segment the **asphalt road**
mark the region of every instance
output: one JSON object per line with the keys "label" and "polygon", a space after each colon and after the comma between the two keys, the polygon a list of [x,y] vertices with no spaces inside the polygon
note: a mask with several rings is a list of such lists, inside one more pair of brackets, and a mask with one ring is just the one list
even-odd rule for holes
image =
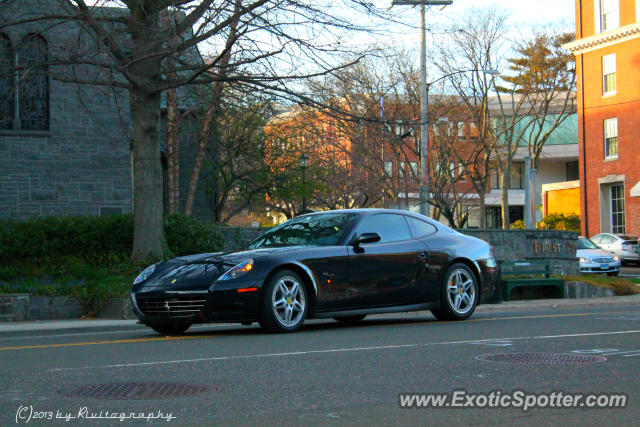
{"label": "asphalt road", "polygon": [[[640,305],[613,307],[482,312],[465,322],[437,322],[428,312],[373,317],[356,326],[344,326],[330,320],[309,322],[299,333],[282,335],[265,334],[257,327],[214,325],[192,328],[184,337],[162,338],[140,325],[84,331],[34,331],[0,335],[0,425],[7,426],[25,422],[30,413],[30,424],[39,425],[324,425],[370,424],[375,425],[503,425],[637,425],[640,414]],[[551,408],[523,410],[519,408],[399,408],[399,393],[452,392],[463,389],[476,394],[500,390],[504,394],[519,390],[525,393],[624,393],[628,398],[626,409]],[[167,382],[206,386],[205,392],[185,397],[121,399],[70,396],[82,386],[115,383]],[[38,420],[33,415],[76,416],[86,408],[84,414],[114,412],[172,415],[173,420],[159,419],[153,421],[105,419]],[[549,361],[582,362],[577,364],[510,364],[482,360],[482,355],[540,353],[555,354]],[[593,360],[575,360],[580,355],[601,355]]]}

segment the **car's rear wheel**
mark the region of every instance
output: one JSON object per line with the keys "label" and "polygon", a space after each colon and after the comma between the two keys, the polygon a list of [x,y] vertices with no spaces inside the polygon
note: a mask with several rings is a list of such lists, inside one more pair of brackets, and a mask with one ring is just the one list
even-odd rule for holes
{"label": "car's rear wheel", "polygon": [[350,316],[345,316],[333,318],[337,321],[344,324],[348,324],[351,325],[356,324],[363,320],[366,316],[367,315],[354,315]]}
{"label": "car's rear wheel", "polygon": [[456,263],[449,267],[449,268],[444,276],[444,280],[441,287],[440,308],[431,310],[434,316],[440,320],[464,320],[470,317],[474,312],[478,302],[478,283],[475,275],[469,267],[462,263]]}
{"label": "car's rear wheel", "polygon": [[164,322],[162,323],[153,323],[149,325],[153,330],[162,335],[172,336],[179,335],[183,334],[192,324],[188,322]]}
{"label": "car's rear wheel", "polygon": [[273,332],[293,332],[299,329],[302,325],[307,314],[308,308],[308,300],[304,283],[298,274],[290,270],[282,270],[274,275],[265,286],[262,294],[261,309],[259,322],[262,327]]}

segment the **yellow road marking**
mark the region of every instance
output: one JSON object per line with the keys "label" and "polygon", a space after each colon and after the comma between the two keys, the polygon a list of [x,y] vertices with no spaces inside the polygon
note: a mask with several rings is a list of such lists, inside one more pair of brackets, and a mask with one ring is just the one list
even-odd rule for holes
{"label": "yellow road marking", "polygon": [[206,337],[212,335],[193,335],[189,336],[169,337],[142,338],[138,339],[105,340],[101,341],[78,342],[66,343],[31,345],[18,346],[0,347],[0,351],[29,349],[48,348],[68,347],[73,346],[84,346],[95,345],[114,344],[125,343],[148,342],[157,341],[178,340],[200,338]]}
{"label": "yellow road marking", "polygon": [[[192,339],[203,338],[217,336],[209,334],[210,335],[194,335],[171,337],[160,337],[131,339],[109,340],[81,342],[31,345],[0,347],[0,351],[19,350],[49,348],[56,348],[78,346],[103,345],[112,344],[162,341]],[[478,322],[504,320],[525,319],[548,318],[589,316],[596,314],[600,315],[608,313],[600,313],[555,314],[524,316],[500,317],[481,319],[470,319],[465,322]],[[405,323],[377,325],[369,325],[378,327],[391,326],[412,326],[420,324],[429,323],[437,324],[440,323],[453,323],[451,322],[437,322],[431,321],[425,321]]]}

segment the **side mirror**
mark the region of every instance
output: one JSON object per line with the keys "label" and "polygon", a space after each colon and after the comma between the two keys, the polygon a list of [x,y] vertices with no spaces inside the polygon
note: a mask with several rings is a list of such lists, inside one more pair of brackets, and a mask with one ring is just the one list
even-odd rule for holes
{"label": "side mirror", "polygon": [[357,237],[354,242],[354,246],[357,247],[361,244],[373,243],[377,242],[381,240],[381,236],[377,233],[373,232],[369,233],[364,233]]}

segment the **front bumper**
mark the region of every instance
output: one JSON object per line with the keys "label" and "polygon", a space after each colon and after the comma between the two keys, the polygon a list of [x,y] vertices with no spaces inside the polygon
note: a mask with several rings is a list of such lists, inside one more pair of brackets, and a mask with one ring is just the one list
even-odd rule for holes
{"label": "front bumper", "polygon": [[[144,324],[175,322],[202,323],[215,322],[242,322],[258,320],[259,297],[262,281],[244,281],[216,286],[212,289],[202,290],[188,290],[182,291],[174,289],[158,288],[142,288],[130,293],[133,309],[140,322]],[[250,291],[239,292],[238,289],[254,289]]]}
{"label": "front bumper", "polygon": [[609,263],[605,264],[593,263],[584,263],[580,262],[579,266],[581,274],[594,274],[615,273],[619,273],[621,266],[621,262],[619,261],[617,262]]}

